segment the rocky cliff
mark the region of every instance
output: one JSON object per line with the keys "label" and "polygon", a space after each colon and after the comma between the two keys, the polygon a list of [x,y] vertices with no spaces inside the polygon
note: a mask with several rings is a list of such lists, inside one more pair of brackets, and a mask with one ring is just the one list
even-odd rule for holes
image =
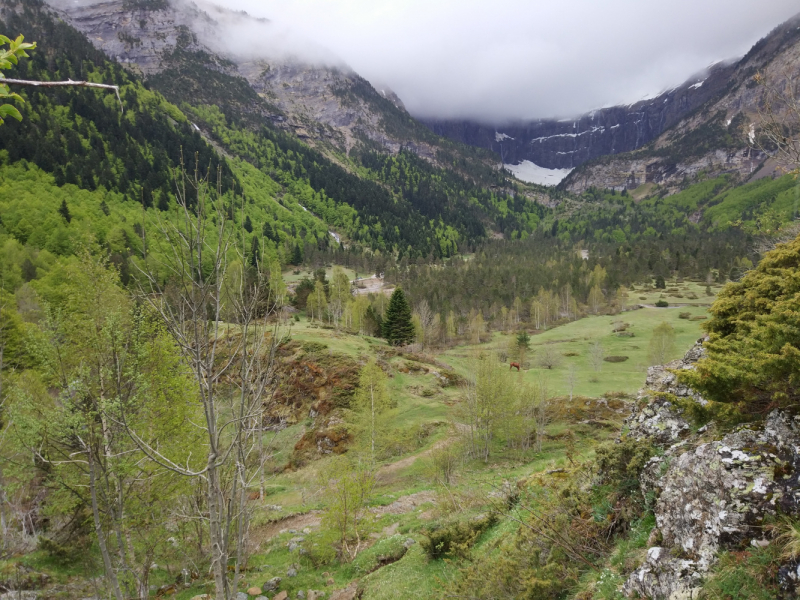
{"label": "rocky cliff", "polygon": [[[200,67],[213,70],[247,82],[265,102],[269,110],[258,109],[260,116],[323,150],[332,147],[345,153],[359,140],[368,140],[392,153],[407,147],[428,158],[434,157],[436,140],[425,127],[410,118],[399,98],[389,89],[377,90],[332,55],[313,63],[284,52],[279,33],[271,28],[269,21],[207,3],[187,0],[115,0],[95,1],[46,0],[63,19],[85,34],[90,41],[129,69],[140,73],[169,97],[169,84],[158,75],[181,69]],[[261,35],[260,44],[232,43],[237,31],[245,31],[251,37]],[[386,126],[389,120],[395,127]]]}
{"label": "rocky cliff", "polygon": [[435,133],[467,143],[497,151],[508,165],[527,160],[546,168],[575,168],[562,185],[571,191],[579,193],[592,186],[632,190],[646,182],[675,187],[701,173],[707,176],[728,172],[738,173],[745,179],[772,173],[773,163],[758,173],[767,156],[752,149],[748,134],[763,92],[752,80],[757,71],[764,73],[767,80],[782,85],[786,78],[800,73],[800,19],[799,15],[779,26],[759,42],[740,60],[711,67],[708,72],[654,98],[629,105],[601,109],[574,119],[486,125],[467,121],[424,121]]}
{"label": "rocky cliff", "polygon": [[[704,580],[717,561],[719,552],[770,544],[764,524],[769,517],[800,514],[800,418],[775,410],[761,423],[754,423],[723,431],[710,422],[693,433],[686,411],[692,404],[705,405],[706,401],[692,390],[678,383],[674,372],[691,368],[704,354],[701,340],[683,359],[648,371],[646,386],[640,393],[640,400],[648,400],[628,418],[625,436],[651,443],[661,449],[646,465],[640,479],[641,493],[653,503],[656,522],[643,563],[631,573],[622,590],[627,597],[644,597],[656,600],[685,600],[697,597]],[[779,577],[784,588],[793,593],[798,580],[797,563],[787,562]]]}
{"label": "rocky cliff", "polygon": [[512,122],[501,124],[484,124],[462,120],[422,120],[435,133],[461,142],[490,149],[501,155],[504,163],[514,165],[526,159],[540,166],[551,169],[574,168],[596,157],[636,150],[647,144],[686,115],[717,95],[726,87],[734,65],[718,64],[702,77],[693,78],[681,86],[664,93],[655,98],[641,101],[631,105],[603,108],[572,119],[544,119],[528,122]]}

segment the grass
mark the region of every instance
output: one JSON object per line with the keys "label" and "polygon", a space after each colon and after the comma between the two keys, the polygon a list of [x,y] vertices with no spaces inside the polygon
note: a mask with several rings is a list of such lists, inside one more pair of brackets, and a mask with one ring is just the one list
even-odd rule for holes
{"label": "grass", "polygon": [[[702,305],[675,309],[640,309],[613,316],[588,317],[532,336],[529,360],[545,345],[556,349],[562,364],[552,369],[535,368],[508,375],[529,382],[540,376],[547,379],[551,394],[561,395],[561,418],[549,426],[541,451],[507,449],[502,438],[495,439],[489,461],[463,460],[448,491],[433,485],[428,458],[429,449],[455,435],[449,423],[463,392],[457,387],[442,388],[434,373],[439,367],[404,356],[388,356],[390,394],[397,404],[393,425],[399,433],[431,423],[440,423],[420,445],[409,447],[407,454],[385,461],[388,465],[403,460],[400,466],[379,471],[378,484],[370,505],[376,508],[418,491],[431,490],[444,499],[458,497],[463,513],[437,505],[422,505],[402,514],[376,515],[369,523],[370,547],[353,563],[332,562],[315,568],[296,551],[289,551],[288,541],[298,533],[287,532],[268,537],[268,523],[323,507],[318,483],[332,458],[324,457],[297,471],[284,470],[296,443],[311,424],[311,420],[302,421],[271,436],[273,455],[263,505],[255,505],[253,531],[261,534],[241,589],[260,585],[273,577],[282,577],[281,588],[295,598],[297,590],[320,589],[329,594],[356,579],[365,599],[438,597],[445,582],[459,575],[458,560],[429,560],[419,543],[422,530],[439,520],[467,518],[493,507],[489,495],[505,481],[520,481],[547,470],[568,467],[567,446],[574,448],[573,460],[591,460],[597,444],[614,438],[624,415],[610,410],[594,416],[590,400],[610,391],[634,392],[643,384],[647,363],[647,349],[652,329],[665,320],[677,330],[674,358],[680,357],[701,334],[700,322],[677,318],[681,311],[700,317],[707,311]],[[299,322],[292,321],[292,338],[300,343],[310,341],[326,344],[330,352],[365,361],[387,347],[383,341],[366,336],[353,335],[312,324],[303,316]],[[599,592],[597,597],[611,599],[624,571],[645,543],[651,522],[638,524],[609,559],[609,564],[586,582]],[[494,333],[487,344],[457,346],[435,357],[465,376],[469,372],[469,357],[474,349],[496,352],[507,347],[511,334]],[[518,526],[512,519],[504,519],[481,535],[471,553],[472,561],[496,555]],[[604,363],[599,373],[591,370],[586,352],[593,341],[601,341],[607,355],[629,356],[625,363]],[[179,591],[174,598],[186,600],[210,590],[206,581]],[[572,365],[578,373],[573,404],[568,405],[565,377]],[[618,337],[612,330],[616,321],[624,321],[635,337]],[[579,422],[586,417],[612,423],[604,427]],[[287,570],[295,564],[301,565],[296,577],[287,577]],[[406,552],[402,546],[409,537],[415,540]],[[265,505],[282,507],[278,511]]]}
{"label": "grass", "polygon": [[[299,269],[290,269],[283,272],[283,279],[288,284],[293,284],[298,282],[305,278],[314,280],[314,271],[307,269],[300,269],[298,274],[294,272]],[[342,267],[342,268],[351,281],[355,279],[357,274],[360,278],[371,276],[369,273],[357,272],[353,269]],[[332,276],[333,267],[329,266],[325,270],[327,279],[330,280]]]}
{"label": "grass", "polygon": [[[615,316],[594,316],[581,319],[538,334],[531,337],[531,349],[527,359],[533,366],[519,375],[523,381],[532,382],[538,378],[545,378],[551,393],[557,395],[569,395],[569,386],[566,379],[572,365],[578,376],[572,393],[597,398],[609,390],[632,394],[642,387],[648,365],[648,348],[653,329],[662,322],[668,322],[676,331],[675,347],[668,360],[680,358],[702,334],[700,322],[679,318],[679,312],[688,312],[693,316],[706,316],[705,307],[683,307],[679,310],[671,308],[646,308],[628,312]],[[494,333],[491,343],[457,347],[447,351],[442,358],[463,374],[468,373],[470,353],[475,350],[495,352],[505,350],[514,334]],[[629,356],[628,360],[618,363],[603,362],[600,372],[592,370],[588,355],[590,345],[598,340],[602,345],[606,356]],[[551,369],[543,369],[535,366],[536,354],[546,345],[556,349],[561,364]],[[612,330],[617,320],[630,324],[625,333],[633,333],[635,337],[619,337]]]}
{"label": "grass", "polygon": [[656,289],[651,286],[639,286],[635,289],[629,291],[628,306],[642,305],[653,305],[660,300],[666,300],[671,306],[710,306],[713,302],[722,285],[718,284],[710,284],[712,296],[708,296],[706,292],[707,284],[703,282],[689,281],[678,283],[673,280],[666,280],[666,289]]}

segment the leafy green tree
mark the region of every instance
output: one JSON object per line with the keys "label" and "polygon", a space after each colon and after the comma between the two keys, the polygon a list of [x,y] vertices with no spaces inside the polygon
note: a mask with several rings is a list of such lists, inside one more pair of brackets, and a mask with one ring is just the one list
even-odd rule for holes
{"label": "leafy green tree", "polygon": [[[31,50],[36,48],[36,43],[25,43],[21,34],[14,41],[4,35],[0,35],[0,70],[6,70],[17,64],[19,58],[28,57],[27,50]],[[11,117],[19,121],[22,121],[22,116],[18,109],[10,104],[0,104],[0,124],[1,126],[6,118]],[[13,100],[20,103],[24,101],[20,95],[10,92],[8,85],[2,83],[2,79],[5,79],[4,75],[0,72],[0,101],[5,100]],[[8,48],[4,47],[8,44]]]}
{"label": "leafy green tree", "polygon": [[708,356],[699,361],[695,370],[678,373],[680,380],[692,386],[710,400],[736,404],[744,413],[764,413],[774,406],[795,405],[800,397],[800,237],[788,243],[780,245],[766,255],[754,270],[749,271],[739,282],[732,282],[722,289],[710,310],[711,318],[704,326],[710,338],[704,344]]}
{"label": "leafy green tree", "polygon": [[666,289],[666,285],[665,280],[663,276],[660,275],[656,277],[655,284],[655,288],[658,289]]}
{"label": "leafy green tree", "polygon": [[674,329],[668,322],[663,322],[654,328],[649,344],[648,351],[648,358],[651,365],[658,365],[666,363],[674,351],[675,347],[675,338],[676,334]]}
{"label": "leafy green tree", "polygon": [[413,342],[415,333],[412,318],[412,310],[401,288],[397,287],[393,293],[382,322],[383,336],[391,345],[405,345]]}
{"label": "leafy green tree", "polygon": [[385,438],[388,428],[387,413],[392,406],[392,402],[387,387],[387,376],[373,359],[362,368],[359,378],[359,385],[354,397],[353,407],[357,415],[357,429],[362,440],[367,446],[371,462],[374,463],[380,448],[381,440]]}

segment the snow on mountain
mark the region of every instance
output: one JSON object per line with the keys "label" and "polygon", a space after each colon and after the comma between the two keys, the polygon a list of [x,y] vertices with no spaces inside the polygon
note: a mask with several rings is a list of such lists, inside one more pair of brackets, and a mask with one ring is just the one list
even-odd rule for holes
{"label": "snow on mountain", "polygon": [[573,169],[549,169],[539,166],[528,160],[524,160],[517,165],[509,164],[505,164],[504,167],[520,180],[540,185],[550,186],[554,186],[561,182]]}

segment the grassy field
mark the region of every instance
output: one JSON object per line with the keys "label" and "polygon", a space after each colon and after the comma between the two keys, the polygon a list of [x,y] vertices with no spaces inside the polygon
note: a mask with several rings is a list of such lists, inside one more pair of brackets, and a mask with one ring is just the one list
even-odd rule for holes
{"label": "grassy field", "polygon": [[[682,307],[678,308],[645,308],[626,312],[616,316],[587,317],[532,336],[531,347],[527,360],[531,365],[521,376],[528,382],[541,377],[547,381],[549,390],[556,395],[569,394],[567,376],[571,367],[577,373],[573,393],[596,398],[606,392],[620,391],[631,394],[642,387],[648,365],[648,348],[653,328],[666,321],[675,329],[676,341],[670,360],[680,358],[702,334],[701,321],[678,318],[681,313],[689,313],[693,318],[706,316],[705,307]],[[459,346],[444,353],[441,358],[463,373],[468,372],[470,355],[476,351],[503,352],[515,335],[495,333],[491,342],[473,346]],[[589,347],[596,341],[600,341],[606,356],[626,356],[627,360],[617,363],[603,362],[600,371],[593,371],[588,358]],[[561,364],[551,369],[536,368],[536,360],[544,345],[554,348]],[[629,324],[624,333],[633,334],[633,337],[620,337],[612,330],[621,323]]]}
{"label": "grassy field", "polygon": [[[300,590],[323,590],[328,596],[334,591],[357,585],[364,599],[439,598],[443,583],[458,576],[460,565],[456,560],[431,560],[420,545],[429,526],[458,519],[468,520],[493,508],[491,496],[505,481],[521,481],[546,471],[568,468],[572,460],[591,460],[598,445],[615,437],[627,412],[619,399],[613,410],[604,402],[591,401],[608,392],[634,393],[643,385],[648,365],[648,347],[653,329],[664,321],[675,329],[676,341],[670,359],[679,358],[700,336],[704,305],[675,308],[642,308],[617,315],[587,317],[532,336],[527,369],[508,376],[528,381],[546,379],[550,394],[560,396],[553,422],[549,425],[540,451],[507,447],[500,437],[494,440],[489,461],[462,458],[448,488],[436,483],[432,458],[437,449],[461,443],[456,410],[464,391],[458,386],[443,387],[437,374],[450,367],[461,375],[469,375],[469,361],[477,350],[500,356],[516,335],[495,332],[489,341],[478,345],[463,344],[442,352],[422,356],[389,349],[384,340],[352,334],[309,323],[305,316],[288,322],[293,341],[324,343],[331,354],[348,356],[362,363],[377,357],[389,374],[388,389],[396,404],[392,424],[392,435],[425,430],[416,443],[377,464],[376,483],[363,533],[364,548],[352,562],[333,560],[316,565],[306,552],[308,548],[331,547],[331,534],[325,523],[324,477],[338,457],[325,455],[299,468],[289,468],[295,445],[315,423],[305,416],[291,426],[264,436],[272,452],[265,498],[255,504],[251,527],[251,557],[241,591],[281,576],[281,587],[294,599]],[[504,519],[480,535],[471,551],[472,562],[495,555],[517,526],[513,519]],[[603,362],[600,371],[593,370],[588,357],[589,346],[599,340],[607,356],[626,356],[625,362]],[[546,348],[554,350],[561,363],[548,370],[536,366],[536,357]],[[211,589],[199,581],[189,589],[176,589],[175,600],[188,600]],[[567,374],[575,372],[574,400],[569,404]],[[154,583],[170,583],[167,571],[154,570]],[[303,553],[292,540],[306,539]],[[705,284],[681,284],[696,292]],[[587,586],[601,575],[593,573],[586,576]],[[72,573],[59,574],[66,581]],[[623,328],[626,337],[613,330]],[[695,320],[679,317],[684,312]],[[36,562],[36,552],[28,562]],[[296,576],[286,574],[296,568]],[[631,295],[645,294],[636,289]]]}
{"label": "grassy field", "polygon": [[[632,306],[641,304],[646,305],[653,305],[660,300],[665,300],[672,306],[690,305],[703,306],[709,306],[722,286],[718,284],[712,284],[708,286],[705,282],[686,281],[679,283],[669,279],[666,283],[666,289],[656,289],[650,286],[639,286],[629,292],[628,305]],[[711,297],[707,293],[707,287],[710,287]]]}
{"label": "grassy field", "polygon": [[[313,279],[315,273],[311,270],[305,269],[290,269],[283,272],[283,279],[288,284],[294,284],[305,278]],[[345,272],[351,281],[355,279],[356,273],[353,269],[342,267]],[[330,281],[334,267],[326,267],[326,277]],[[369,276],[371,274],[359,273],[357,275],[361,277]],[[297,273],[294,271],[300,271]]]}

